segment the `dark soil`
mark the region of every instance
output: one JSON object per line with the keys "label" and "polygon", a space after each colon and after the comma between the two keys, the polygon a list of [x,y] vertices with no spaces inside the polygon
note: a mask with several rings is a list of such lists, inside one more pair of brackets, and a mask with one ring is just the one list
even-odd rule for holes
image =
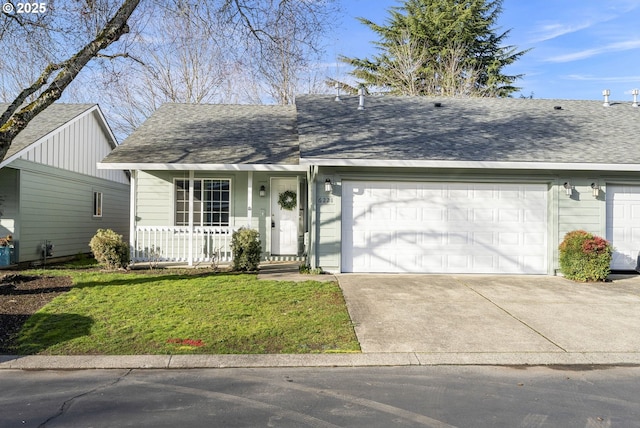
{"label": "dark soil", "polygon": [[57,296],[70,290],[72,286],[72,281],[70,277],[60,276],[30,276],[12,272],[4,273],[0,272],[0,354],[11,354],[12,339],[19,331],[29,317]]}

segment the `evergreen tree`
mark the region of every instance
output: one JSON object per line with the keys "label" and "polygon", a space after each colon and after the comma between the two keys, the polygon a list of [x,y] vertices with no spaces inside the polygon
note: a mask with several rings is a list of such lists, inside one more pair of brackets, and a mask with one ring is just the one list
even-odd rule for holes
{"label": "evergreen tree", "polygon": [[506,75],[503,71],[504,67],[514,62],[527,51],[518,51],[512,46],[502,46],[509,32],[497,33],[495,26],[502,9],[502,0],[406,0],[403,5],[389,9],[390,16],[385,25],[379,25],[367,19],[359,18],[360,22],[372,29],[380,38],[376,44],[380,53],[371,59],[341,57],[341,61],[352,65],[355,69],[350,73],[367,86],[373,86],[400,95],[492,96],[505,97],[520,89],[512,84],[523,75]]}

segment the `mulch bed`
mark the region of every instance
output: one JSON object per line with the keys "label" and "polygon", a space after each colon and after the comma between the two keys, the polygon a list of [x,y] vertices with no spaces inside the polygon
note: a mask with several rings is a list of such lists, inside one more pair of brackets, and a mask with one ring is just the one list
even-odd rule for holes
{"label": "mulch bed", "polygon": [[24,275],[12,272],[4,273],[0,272],[0,354],[11,354],[12,339],[19,331],[29,317],[57,296],[70,290],[72,286],[72,281],[70,277],[62,276],[57,277],[51,276],[38,276]]}

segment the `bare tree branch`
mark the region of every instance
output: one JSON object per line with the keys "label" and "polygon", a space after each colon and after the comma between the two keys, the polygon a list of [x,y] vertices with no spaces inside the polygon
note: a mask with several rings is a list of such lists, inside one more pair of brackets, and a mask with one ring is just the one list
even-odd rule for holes
{"label": "bare tree branch", "polygon": [[141,0],[125,0],[121,7],[98,34],[96,38],[83,47],[79,52],[58,66],[48,67],[37,82],[25,91],[12,103],[10,108],[18,108],[26,98],[24,94],[29,92],[28,96],[44,86],[54,71],[59,71],[49,86],[31,103],[10,115],[9,112],[2,115],[2,122],[0,122],[0,159],[4,158],[13,140],[28,124],[34,117],[58,99],[67,87],[90,60],[96,57],[99,52],[107,47],[129,31],[127,21]]}

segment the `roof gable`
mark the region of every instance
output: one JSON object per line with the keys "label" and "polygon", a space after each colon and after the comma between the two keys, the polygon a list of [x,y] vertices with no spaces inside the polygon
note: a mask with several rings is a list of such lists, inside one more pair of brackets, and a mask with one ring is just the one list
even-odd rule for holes
{"label": "roof gable", "polygon": [[[24,154],[26,150],[30,150],[36,145],[43,142],[47,136],[57,131],[61,128],[84,115],[88,114],[92,111],[97,111],[110,144],[112,148],[116,146],[116,141],[103,116],[96,104],[72,104],[54,103],[48,107],[31,120],[25,129],[18,134],[13,141],[0,165],[3,166],[12,160]],[[4,111],[10,105],[5,103],[0,103],[0,111]]]}
{"label": "roof gable", "polygon": [[[116,140],[103,115],[97,104],[64,104],[54,103],[34,118],[23,131],[19,133],[12,143],[4,159],[0,164],[0,168],[9,165],[17,166],[19,160],[23,160],[122,183],[128,183],[128,176],[122,171],[99,171],[96,164],[116,147]],[[6,104],[0,104],[0,108],[7,108]]]}

